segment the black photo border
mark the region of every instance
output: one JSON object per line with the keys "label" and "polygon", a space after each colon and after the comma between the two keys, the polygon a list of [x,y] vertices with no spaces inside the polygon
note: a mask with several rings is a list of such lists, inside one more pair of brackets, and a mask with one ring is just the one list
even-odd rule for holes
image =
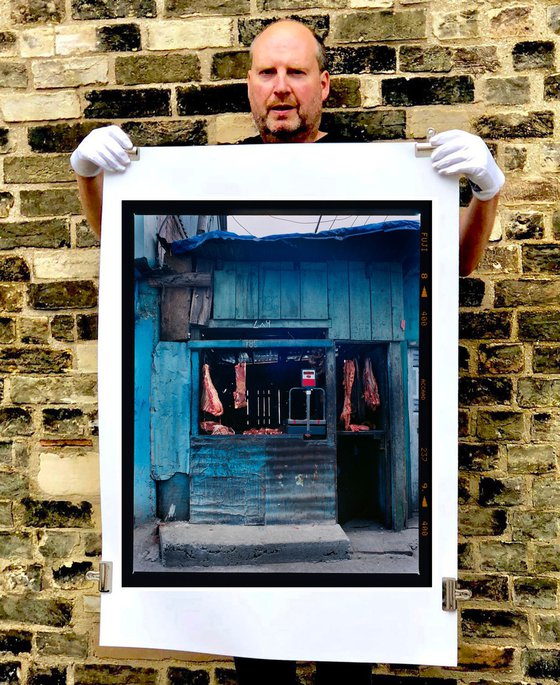
{"label": "black photo border", "polygon": [[[335,200],[260,201],[219,200],[204,201],[188,200],[122,200],[122,500],[122,587],[151,588],[286,587],[323,587],[420,588],[431,587],[433,582],[432,555],[432,481],[432,260],[432,223],[433,209],[431,200]],[[134,215],[258,214],[275,215],[303,214],[404,215],[420,213],[419,252],[419,436],[418,445],[419,527],[418,531],[419,573],[270,573],[260,573],[165,571],[134,571],[134,400],[134,334]]]}

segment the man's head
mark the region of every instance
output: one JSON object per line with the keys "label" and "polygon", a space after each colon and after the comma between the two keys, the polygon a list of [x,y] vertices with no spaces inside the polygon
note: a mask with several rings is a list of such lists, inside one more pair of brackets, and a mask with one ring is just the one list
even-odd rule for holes
{"label": "man's head", "polygon": [[311,30],[301,23],[293,20],[282,20],[270,25],[255,38],[251,47],[252,65],[248,73],[248,93],[253,117],[264,142],[313,142],[322,135],[319,131],[323,102],[329,94],[329,74],[324,68],[324,49]]}

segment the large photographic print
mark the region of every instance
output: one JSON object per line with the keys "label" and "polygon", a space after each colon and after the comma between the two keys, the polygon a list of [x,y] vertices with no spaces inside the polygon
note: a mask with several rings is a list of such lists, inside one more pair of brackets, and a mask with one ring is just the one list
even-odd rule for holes
{"label": "large photographic print", "polygon": [[429,408],[431,202],[213,203],[123,202],[123,351],[134,349],[134,355],[123,355],[123,455],[125,579],[131,585],[310,585],[423,586],[430,584],[430,465],[419,456],[428,453],[431,438]]}

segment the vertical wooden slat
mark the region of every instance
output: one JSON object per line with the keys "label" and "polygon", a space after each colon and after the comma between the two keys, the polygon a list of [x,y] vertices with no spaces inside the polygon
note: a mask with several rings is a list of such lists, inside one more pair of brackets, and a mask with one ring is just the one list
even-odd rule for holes
{"label": "vertical wooden slat", "polygon": [[346,261],[328,262],[328,291],[329,317],[331,320],[331,326],[329,334],[332,339],[349,339],[350,335],[349,302],[348,271],[348,265]]}
{"label": "vertical wooden slat", "polygon": [[368,266],[370,277],[371,312],[372,326],[372,340],[391,340],[393,335],[392,322],[391,293],[391,275],[389,263],[374,263]]}
{"label": "vertical wooden slat", "polygon": [[282,263],[281,278],[281,318],[300,318],[300,271],[295,269],[293,263]]}
{"label": "vertical wooden slat", "polygon": [[280,271],[281,267],[279,263],[266,263],[261,266],[259,282],[259,318],[264,319],[279,319],[281,315],[280,305],[281,293],[281,282]]}
{"label": "vertical wooden slat", "polygon": [[[192,299],[190,317],[190,323],[203,325],[207,323],[211,315],[213,287],[207,287],[205,288],[193,288],[193,292]],[[197,273],[213,273],[214,260],[198,259],[196,269]]]}
{"label": "vertical wooden slat", "polygon": [[301,319],[324,319],[328,318],[328,292],[326,263],[310,262],[301,262]]}
{"label": "vertical wooden slat", "polygon": [[214,271],[214,313],[213,315],[215,319],[231,319],[235,318],[235,293],[236,271],[235,263],[225,262],[222,269]]}
{"label": "vertical wooden slat", "polygon": [[[161,295],[161,340],[168,341],[183,341],[188,339],[190,328],[190,310],[192,298],[192,288],[162,288]],[[178,273],[192,272],[192,259],[188,257],[174,257],[166,254],[165,263],[169,268]]]}
{"label": "vertical wooden slat", "polygon": [[391,292],[392,314],[392,318],[393,340],[405,340],[405,333],[402,327],[402,323],[404,319],[403,285],[402,266],[397,263],[391,263]]}
{"label": "vertical wooden slat", "polygon": [[350,337],[354,340],[371,340],[371,317],[370,288],[369,279],[366,278],[365,265],[363,262],[349,262],[349,288],[350,310]]}
{"label": "vertical wooden slat", "polygon": [[401,349],[400,342],[389,343],[388,358],[388,382],[390,425],[390,454],[391,492],[391,522],[393,530],[401,530],[406,526],[407,514],[406,469],[406,447],[404,427],[405,418],[405,409]]}
{"label": "vertical wooden slat", "polygon": [[258,267],[256,264],[243,262],[237,264],[236,280],[235,287],[235,318],[239,320],[254,319],[258,318]]}

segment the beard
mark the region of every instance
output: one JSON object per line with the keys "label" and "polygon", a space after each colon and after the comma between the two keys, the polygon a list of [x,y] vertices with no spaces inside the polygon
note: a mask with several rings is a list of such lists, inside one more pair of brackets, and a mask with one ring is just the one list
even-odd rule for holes
{"label": "beard", "polygon": [[299,110],[296,111],[297,116],[286,120],[278,120],[274,119],[270,109],[267,109],[267,113],[254,116],[255,123],[263,139],[269,141],[286,142],[297,141],[307,136],[314,128],[313,124],[301,116]]}

